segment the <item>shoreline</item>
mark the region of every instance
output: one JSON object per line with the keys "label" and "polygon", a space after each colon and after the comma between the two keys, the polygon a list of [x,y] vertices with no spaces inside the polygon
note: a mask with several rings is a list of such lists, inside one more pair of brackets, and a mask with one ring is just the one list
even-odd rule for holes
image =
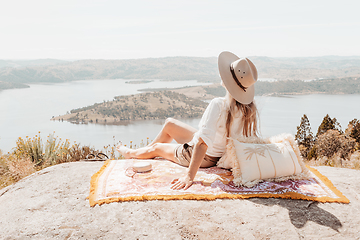
{"label": "shoreline", "polygon": [[[91,106],[77,109],[70,111],[74,111],[73,113],[61,115],[50,119],[52,121],[66,121],[75,124],[88,124],[111,125],[121,125],[125,126],[134,122],[152,120],[164,120],[171,116],[157,115],[143,115],[145,116],[137,115],[133,116],[132,119],[122,119],[115,116],[93,115],[94,107],[99,105],[105,108],[111,109],[112,108],[113,101],[105,103],[97,103]],[[172,92],[175,94],[181,94],[191,99],[204,101],[212,99],[216,97],[222,97],[223,95],[219,93],[220,83],[214,83],[206,86],[188,86],[177,88],[171,88],[139,89],[140,93],[135,94],[128,96],[123,96],[115,97],[115,99],[130,99],[130,102],[138,103],[139,98],[141,100],[144,95],[154,94],[159,96],[155,97],[162,99],[161,95],[165,92]],[[310,92],[298,92],[280,93],[276,92],[254,96],[290,98],[297,96],[318,94],[321,95],[359,95],[359,93],[348,94],[343,92],[335,93],[331,93],[316,91]],[[154,110],[159,108],[159,103],[151,102],[145,106],[147,108],[151,108]],[[198,118],[200,116],[190,116],[172,115],[171,117],[186,119]],[[163,105],[161,109],[167,111],[168,107],[172,108],[176,108],[177,104],[173,100],[173,104],[169,104],[172,99],[168,99],[169,106],[164,108]],[[128,115],[134,115],[133,111],[138,112],[136,109],[129,109]],[[216,89],[212,94],[208,92],[209,89]],[[79,112],[81,116],[78,118]],[[88,111],[92,108],[91,112]]]}

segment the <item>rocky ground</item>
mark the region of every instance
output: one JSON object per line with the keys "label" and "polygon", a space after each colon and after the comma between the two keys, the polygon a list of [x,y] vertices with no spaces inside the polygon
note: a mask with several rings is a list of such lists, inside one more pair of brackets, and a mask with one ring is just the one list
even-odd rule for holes
{"label": "rocky ground", "polygon": [[341,192],[351,200],[350,204],[328,203],[321,203],[299,200],[272,199],[263,199],[200,201],[181,200],[175,201],[158,201],[128,202],[105,204],[101,206],[90,207],[86,198],[89,194],[90,180],[91,176],[101,168],[103,162],[74,162],[54,166],[38,172],[12,185],[0,190],[0,239],[208,239],[344,239],[360,239],[360,172],[356,170],[325,167],[316,167],[322,174],[326,175]]}

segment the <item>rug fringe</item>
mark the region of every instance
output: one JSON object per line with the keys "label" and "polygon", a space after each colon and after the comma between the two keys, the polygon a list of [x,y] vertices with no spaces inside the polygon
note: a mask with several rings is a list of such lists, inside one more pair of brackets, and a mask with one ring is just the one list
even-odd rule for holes
{"label": "rug fringe", "polygon": [[142,196],[120,197],[110,198],[98,201],[94,205],[98,204],[99,206],[106,203],[118,202],[135,201],[163,200],[167,201],[172,200],[199,200],[212,201],[218,199],[238,199],[261,198],[278,198],[285,199],[304,200],[315,201],[324,203],[328,202],[345,203],[349,203],[348,199],[335,199],[327,197],[309,197],[296,193],[290,192],[282,195],[272,194],[267,193],[261,194],[250,194],[248,195],[232,194],[208,195],[199,195],[189,194],[179,195],[165,196],[161,195],[149,196]]}
{"label": "rug fringe", "polygon": [[325,185],[329,188],[339,197],[338,201],[330,201],[334,199],[327,197],[322,197],[325,198],[327,202],[333,202],[346,203],[350,203],[350,200],[345,197],[332,183],[327,177],[323,175],[316,169],[309,166],[306,166],[307,168],[319,178],[320,178]]}
{"label": "rug fringe", "polygon": [[90,186],[90,195],[86,198],[90,200],[89,201],[91,207],[95,206],[98,202],[95,200],[96,196],[95,194],[98,187],[98,179],[103,173],[107,167],[111,162],[111,160],[107,160],[100,169],[100,170],[91,177]]}

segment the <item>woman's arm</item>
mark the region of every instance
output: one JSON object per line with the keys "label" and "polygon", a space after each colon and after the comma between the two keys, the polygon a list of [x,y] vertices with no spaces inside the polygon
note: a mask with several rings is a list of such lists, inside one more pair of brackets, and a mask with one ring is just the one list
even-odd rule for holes
{"label": "woman's arm", "polygon": [[192,184],[196,174],[205,156],[208,147],[202,139],[203,138],[199,138],[199,140],[194,147],[193,153],[191,159],[186,175],[178,179],[173,179],[171,189],[176,190],[184,189],[185,190],[189,188]]}

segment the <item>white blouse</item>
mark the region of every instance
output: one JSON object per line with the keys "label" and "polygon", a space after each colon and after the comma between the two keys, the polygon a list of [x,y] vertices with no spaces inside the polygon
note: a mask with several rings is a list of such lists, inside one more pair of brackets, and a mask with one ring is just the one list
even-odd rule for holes
{"label": "white blouse", "polygon": [[[195,145],[199,140],[200,137],[205,143],[208,146],[206,154],[213,157],[221,157],[225,153],[226,145],[226,117],[227,113],[228,105],[225,98],[215,98],[210,102],[203,115],[199,124],[199,130],[195,133],[193,138],[191,142]],[[231,126],[230,132],[230,136],[233,137],[236,135],[241,133],[241,113],[239,112],[235,114],[234,119]]]}

